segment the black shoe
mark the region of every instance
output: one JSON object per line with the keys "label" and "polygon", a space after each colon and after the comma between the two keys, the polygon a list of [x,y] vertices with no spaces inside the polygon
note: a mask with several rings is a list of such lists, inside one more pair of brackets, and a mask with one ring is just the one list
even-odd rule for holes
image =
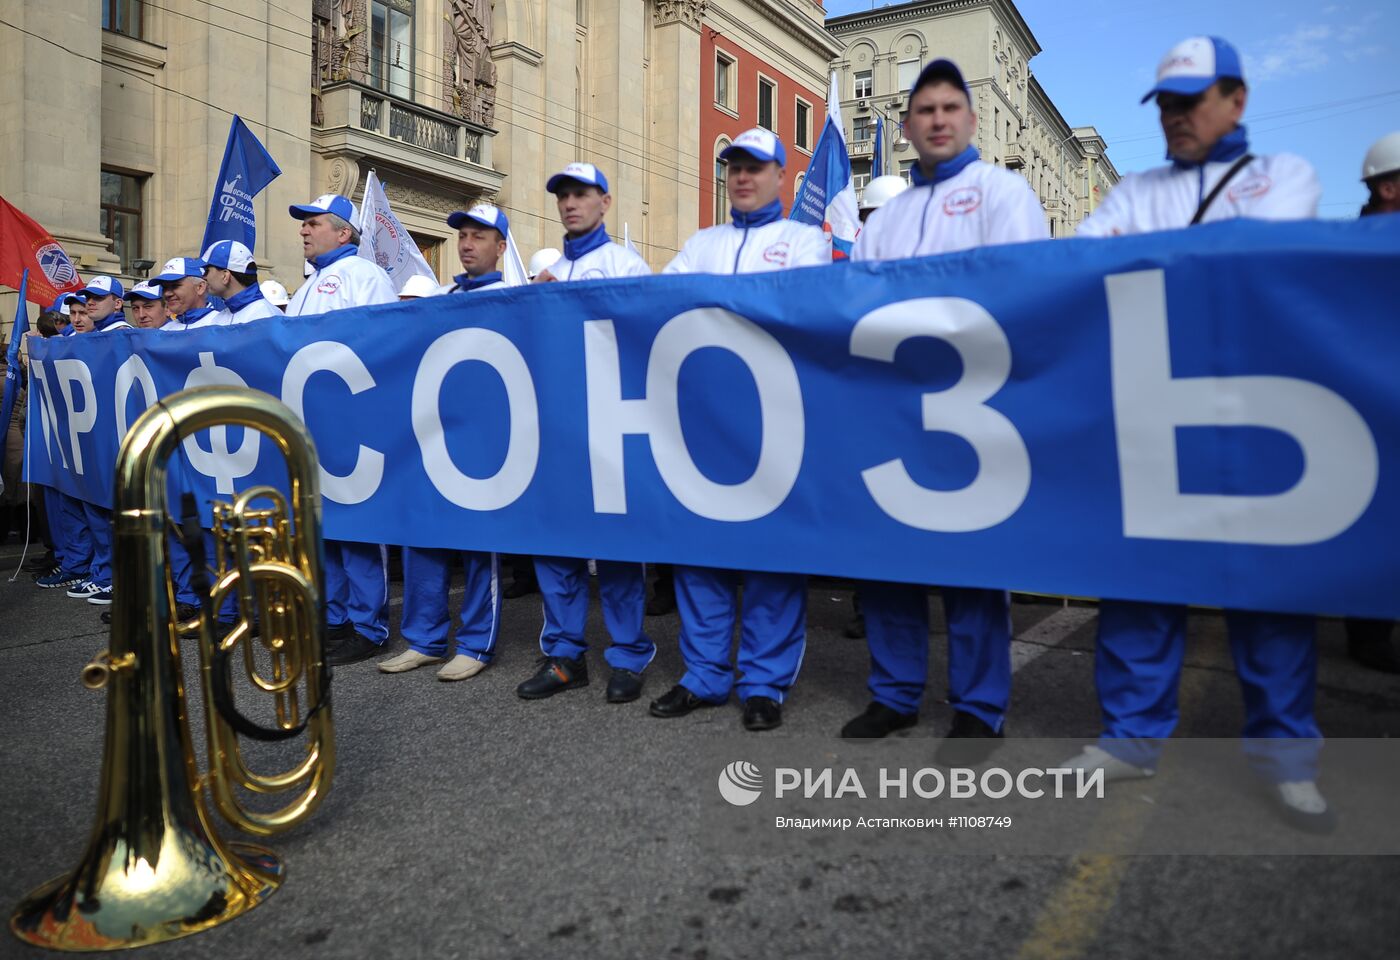
{"label": "black shoe", "polygon": [[520,698],[533,700],[547,698],[565,690],[587,686],[589,682],[585,658],[544,657],[540,667],[532,677],[518,685],[516,692]]}
{"label": "black shoe", "polygon": [[676,610],[676,604],[674,592],[657,591],[646,603],[645,614],[652,617],[668,615]]}
{"label": "black shoe", "polygon": [[955,711],[952,725],[946,739],[941,742],[934,755],[935,762],[946,767],[966,767],[975,766],[985,761],[999,747],[1004,736],[1004,731],[995,730],[975,715],[961,711]]}
{"label": "black shoe", "polygon": [[782,714],[781,705],[770,697],[754,696],[744,701],[742,724],[749,731],[763,731],[778,728],[782,723]]}
{"label": "black shoe", "polygon": [[650,704],[649,711],[652,716],[663,718],[680,718],[699,708],[717,706],[715,702],[702,699],[683,686],[678,684],[668,692]]}
{"label": "black shoe", "polygon": [[911,727],[917,723],[918,713],[905,714],[878,702],[872,702],[862,714],[852,719],[841,729],[840,737],[847,739],[873,739],[882,738],[895,731]]}
{"label": "black shoe", "polygon": [[199,606],[192,604],[176,602],[176,616],[179,621],[188,621],[197,618],[201,615],[201,610]]}
{"label": "black shoe", "polygon": [[643,685],[642,677],[638,673],[625,669],[615,668],[612,672],[606,691],[606,700],[610,703],[625,703],[634,701],[639,698]]}
{"label": "black shoe", "polygon": [[325,662],[329,666],[344,666],[382,655],[386,648],[384,644],[377,643],[357,633],[348,640],[340,644],[326,656]]}
{"label": "black shoe", "polygon": [[1400,673],[1400,646],[1395,643],[1392,637],[1394,625],[1391,621],[1347,619],[1348,657],[1371,669],[1389,673]]}
{"label": "black shoe", "polygon": [[328,655],[333,654],[337,647],[353,638],[356,634],[352,622],[348,621],[340,624],[328,625],[324,640],[324,652]]}
{"label": "black shoe", "polygon": [[503,594],[506,599],[515,599],[539,592],[538,581],[515,579],[506,589]]}

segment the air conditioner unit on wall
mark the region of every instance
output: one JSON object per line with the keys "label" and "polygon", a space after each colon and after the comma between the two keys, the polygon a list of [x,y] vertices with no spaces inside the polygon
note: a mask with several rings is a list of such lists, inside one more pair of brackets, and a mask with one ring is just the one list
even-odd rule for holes
{"label": "air conditioner unit on wall", "polygon": [[861,110],[865,110],[869,109],[867,99],[862,98],[857,101],[857,109]]}

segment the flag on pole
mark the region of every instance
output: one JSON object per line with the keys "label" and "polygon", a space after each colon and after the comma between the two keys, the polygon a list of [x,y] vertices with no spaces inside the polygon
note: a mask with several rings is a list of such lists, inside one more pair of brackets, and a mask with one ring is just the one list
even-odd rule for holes
{"label": "flag on pole", "polygon": [[231,124],[228,140],[216,183],[203,240],[199,249],[204,251],[220,240],[236,240],[246,245],[251,252],[255,250],[256,228],[253,198],[281,173],[280,168],[239,116],[235,115]]}
{"label": "flag on pole", "polygon": [[841,122],[836,74],[832,73],[829,87],[827,120],[817,143],[803,183],[790,214],[790,219],[821,226],[831,239],[833,260],[848,259],[860,226],[848,150]]}
{"label": "flag on pole", "polygon": [[529,276],[514,239],[513,231],[508,230],[506,239],[507,245],[504,264],[502,266],[503,282],[510,286],[524,285],[529,283]]}
{"label": "flag on pole", "polygon": [[391,209],[382,185],[372,169],[367,176],[360,212],[360,238],[359,255],[375,262],[388,273],[396,290],[401,290],[409,278],[416,275],[422,275],[437,283],[437,276],[426,261],[416,243]]}
{"label": "flag on pole", "polygon": [[19,286],[19,295],[15,317],[11,332],[7,355],[7,363],[4,382],[3,397],[0,401],[0,439],[8,433],[10,418],[19,388],[19,347],[22,339],[28,328],[28,315],[26,299],[28,282],[28,269],[22,275]]}
{"label": "flag on pole", "polygon": [[27,275],[27,296],[42,307],[47,307],[63,292],[74,292],[82,289],[83,283],[74,264],[62,247],[43,227],[4,199],[0,197],[0,284],[18,289]]}
{"label": "flag on pole", "polygon": [[885,174],[883,148],[883,116],[877,115],[873,148],[871,178],[875,178]]}

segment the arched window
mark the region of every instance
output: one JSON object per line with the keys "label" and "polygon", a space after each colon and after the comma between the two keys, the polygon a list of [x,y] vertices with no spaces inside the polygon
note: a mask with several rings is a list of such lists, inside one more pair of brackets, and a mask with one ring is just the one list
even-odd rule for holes
{"label": "arched window", "polygon": [[805,171],[797,173],[794,179],[793,190],[793,200],[794,206],[801,191],[802,185],[806,177]]}
{"label": "arched window", "polygon": [[722,137],[717,140],[714,151],[714,211],[713,224],[718,225],[728,222],[729,218],[730,206],[727,188],[727,163],[719,156],[731,144],[727,138]]}

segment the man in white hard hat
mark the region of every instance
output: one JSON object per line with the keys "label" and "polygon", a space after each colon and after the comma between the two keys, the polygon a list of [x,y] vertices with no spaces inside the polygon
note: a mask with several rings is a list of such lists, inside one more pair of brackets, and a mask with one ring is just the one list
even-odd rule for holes
{"label": "man in white hard hat", "polygon": [[[681,717],[700,707],[723,705],[735,690],[743,704],[742,725],[750,731],[770,730],[782,724],[782,705],[799,672],[805,648],[806,576],[801,574],[723,570],[678,564],[674,570],[675,598],[681,626],[679,643],[686,671],[671,690],[650,704],[650,714],[663,718]],[[664,273],[734,274],[763,272],[830,263],[830,248],[820,228],[784,217],[781,199],[787,155],[782,141],[771,131],[755,127],[739,135],[721,154],[732,205],[731,222],[704,229],[689,238]],[[736,667],[730,660],[735,620],[742,629]],[[738,615],[742,588],[742,618]]]}
{"label": "man in white hard hat", "polygon": [[[291,205],[288,213],[299,222],[304,256],[313,270],[290,300],[286,313],[290,317],[321,314],[354,307],[397,302],[397,292],[387,273],[372,260],[359,256],[358,214],[350,199],[340,195],[322,195],[309,204]],[[378,544],[328,539],[324,540],[328,631],[326,663],[332,666],[348,665],[382,654],[388,639],[388,574],[385,548]]]}
{"label": "man in white hard hat", "polygon": [[257,277],[257,266],[252,253],[245,244],[234,240],[222,240],[211,245],[201,257],[205,264],[204,277],[212,294],[223,299],[232,324],[240,324],[259,319],[274,318],[280,319],[284,314],[265,299]]}
{"label": "man in white hard hat", "polygon": [[[1156,84],[1141,100],[1155,100],[1171,164],[1125,176],[1078,230],[1080,236],[1097,237],[1145,233],[1243,217],[1267,220],[1315,218],[1321,189],[1313,168],[1302,158],[1291,154],[1253,155],[1242,120],[1247,98],[1241,58],[1232,45],[1217,37],[1196,36],[1179,43],[1160,61]],[[1335,817],[1314,784],[1321,734],[1314,715],[1317,660],[1313,617],[1226,610],[1230,643],[1244,696],[1246,753],[1269,787],[1277,811],[1292,824],[1306,830],[1330,831]],[[1163,741],[1172,735],[1178,716],[1177,693],[1184,664],[1188,621],[1187,606],[1105,599],[1100,606],[1095,675],[1105,730],[1098,741],[1067,763],[1079,769],[1103,769],[1108,780],[1152,776]]]}
{"label": "man in white hard hat", "polygon": [[1369,199],[1362,211],[1362,215],[1400,212],[1400,130],[1383,137],[1370,147],[1364,159],[1361,179],[1369,189]]}
{"label": "man in white hard hat", "polygon": [[530,259],[527,272],[529,279],[533,280],[542,272],[546,270],[558,261],[562,256],[562,252],[555,248],[545,247],[535,252]]}
{"label": "man in white hard hat", "polygon": [[859,211],[860,220],[863,224],[873,212],[895,196],[909,189],[909,183],[901,176],[887,174],[872,179],[865,187],[860,198]]}
{"label": "man in white hard hat", "polygon": [[[546,190],[556,196],[556,204],[565,233],[563,254],[557,262],[539,273],[534,282],[566,282],[650,275],[650,268],[638,254],[611,240],[604,221],[612,200],[605,175],[593,163],[575,162],[547,180]],[[536,673],[517,686],[516,692],[522,699],[541,699],[588,684],[586,626],[590,602],[588,562],[580,558],[536,557],[535,566],[543,603],[544,623],[539,642],[544,658]],[[604,656],[612,670],[605,696],[609,703],[628,703],[639,698],[643,683],[641,675],[654,657],[656,646],[643,630],[645,603],[645,569],[643,564],[598,559],[596,567],[602,613],[612,641]]]}
{"label": "man in white hard hat", "polygon": [[[469,680],[487,668],[494,656],[500,621],[500,598],[497,555],[493,552],[469,549],[405,546],[403,550],[403,598],[401,633],[409,649],[378,663],[378,670],[391,675],[446,661],[435,674],[439,681]],[[509,224],[506,215],[495,206],[483,203],[451,214],[445,222],[458,232],[457,249],[463,272],[455,276],[453,283],[440,291],[434,286],[433,293],[466,294],[507,288],[498,265],[508,246]],[[452,620],[448,598],[454,567],[460,564],[463,575],[463,596],[459,628],[451,639]]]}
{"label": "man in white hard hat", "polygon": [[[881,260],[955,252],[990,245],[1049,239],[1044,209],[1024,177],[982,160],[973,142],[977,120],[972,96],[959,67],[948,59],[936,59],[923,69],[911,89],[903,128],[919,159],[911,171],[914,186],[887,200],[867,218],[855,242],[853,261]],[[948,765],[971,766],[981,761],[1002,742],[1012,680],[1010,601],[1006,590],[947,586],[940,589],[948,627],[948,700],[953,709],[952,727],[934,759]],[[841,736],[855,739],[879,738],[916,723],[925,691],[929,656],[929,610],[927,588],[918,585],[865,582],[859,587],[871,661],[868,685],[872,699],[864,712],[844,725]]]}
{"label": "man in white hard hat", "polygon": [[402,302],[438,295],[443,292],[442,287],[433,278],[420,274],[415,274],[407,279],[399,291],[398,300]]}
{"label": "man in white hard hat", "polygon": [[268,302],[285,314],[289,299],[287,289],[278,281],[274,279],[267,279],[260,282],[259,286]]}

